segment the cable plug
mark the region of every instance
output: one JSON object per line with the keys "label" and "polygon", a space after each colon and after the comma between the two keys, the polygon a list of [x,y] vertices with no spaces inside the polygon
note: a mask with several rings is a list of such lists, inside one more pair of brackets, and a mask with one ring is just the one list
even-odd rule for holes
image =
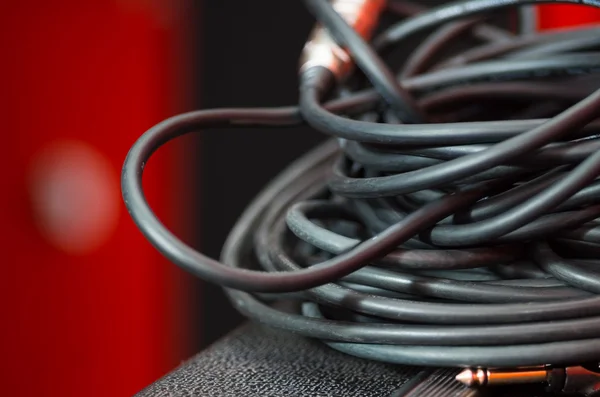
{"label": "cable plug", "polygon": [[[329,70],[338,81],[345,79],[353,69],[353,62],[347,51],[339,46],[323,26],[317,24],[305,45],[300,58],[300,74],[313,67],[323,67]],[[385,0],[333,0],[331,5],[358,34],[365,39],[369,39],[378,23],[385,6]]]}

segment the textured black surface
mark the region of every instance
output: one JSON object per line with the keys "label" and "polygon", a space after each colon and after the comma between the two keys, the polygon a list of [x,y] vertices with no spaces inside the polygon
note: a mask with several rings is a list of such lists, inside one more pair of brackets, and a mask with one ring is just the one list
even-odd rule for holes
{"label": "textured black surface", "polygon": [[248,323],[220,340],[160,380],[138,394],[139,397],[211,396],[218,397],[293,397],[297,396],[340,397],[536,397],[550,397],[541,386],[505,388],[497,388],[481,391],[468,389],[453,379],[459,369],[433,369],[387,365],[351,357],[333,350],[321,343],[286,332],[268,328],[252,323]]}
{"label": "textured black surface", "polygon": [[411,382],[415,385],[409,390],[402,389],[408,389],[409,383],[395,393],[390,397],[437,397],[441,396],[448,397],[483,397],[483,393],[472,389],[467,389],[453,378],[461,371],[454,369],[439,369],[435,370],[426,370],[427,376],[423,376],[422,378],[416,377]]}
{"label": "textured black surface", "polygon": [[[444,377],[447,373],[436,371],[424,380],[425,389],[418,385],[400,393],[402,386],[421,371],[417,368],[386,365],[348,356],[330,349],[318,342],[284,332],[266,328],[256,324],[247,324],[224,338],[139,394],[145,397],[190,396],[243,396],[247,397],[340,396],[348,397],[437,396],[468,397],[471,393],[462,394],[466,389],[452,380]],[[446,389],[450,394],[437,394]]]}

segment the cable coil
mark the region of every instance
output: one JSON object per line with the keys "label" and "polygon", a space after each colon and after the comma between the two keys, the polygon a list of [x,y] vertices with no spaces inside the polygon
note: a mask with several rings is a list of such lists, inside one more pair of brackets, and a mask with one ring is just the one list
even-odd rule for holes
{"label": "cable coil", "polygon": [[[167,119],[144,133],[129,151],[122,173],[123,198],[133,220],[152,244],[171,261],[199,277],[225,287],[233,305],[246,316],[259,322],[325,341],[332,348],[357,356],[391,363],[436,366],[512,367],[546,364],[573,364],[600,360],[600,96],[600,29],[595,27],[519,36],[487,23],[490,11],[529,4],[570,3],[600,7],[600,0],[462,0],[425,11],[405,1],[389,1],[386,12],[399,18],[369,42],[354,30],[329,1],[305,0],[307,7],[333,39],[352,59],[358,68],[343,80],[328,68],[317,64],[301,69],[299,106],[268,109],[220,109],[191,112]],[[293,163],[263,190],[249,206],[229,234],[220,262],[205,256],[180,241],[160,223],[147,204],[142,188],[142,170],[153,153],[169,140],[202,128],[259,126],[282,128],[303,123],[333,138]],[[413,34],[425,31],[430,33],[396,71],[387,58]],[[281,299],[300,302],[298,313],[285,312],[270,304]],[[469,49],[447,53],[459,39],[469,35],[479,43]]]}

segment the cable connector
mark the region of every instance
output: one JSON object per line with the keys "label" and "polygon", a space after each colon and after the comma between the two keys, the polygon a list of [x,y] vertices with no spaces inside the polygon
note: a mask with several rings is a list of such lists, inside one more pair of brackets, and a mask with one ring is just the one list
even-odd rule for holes
{"label": "cable connector", "polygon": [[592,365],[567,367],[563,368],[557,367],[545,366],[530,368],[502,369],[466,369],[456,376],[456,380],[470,387],[544,383],[548,386],[548,391],[554,392],[571,393],[577,393],[590,397],[600,395],[600,368],[597,363]]}
{"label": "cable connector", "polygon": [[[300,61],[300,73],[304,72],[308,68],[320,66],[329,70],[335,77],[339,81],[344,79],[351,72],[353,65],[350,55],[334,41],[325,28],[318,24],[313,30],[303,50]],[[331,5],[358,34],[365,39],[369,39],[378,23],[380,17],[385,7],[385,0],[332,0]]]}

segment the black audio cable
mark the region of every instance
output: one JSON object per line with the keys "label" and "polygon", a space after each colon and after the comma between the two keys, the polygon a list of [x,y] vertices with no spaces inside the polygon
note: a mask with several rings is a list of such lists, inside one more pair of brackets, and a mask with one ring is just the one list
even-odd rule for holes
{"label": "black audio cable", "polygon": [[[597,27],[520,36],[488,24],[489,12],[530,4],[570,3],[600,7],[597,0],[467,0],[424,10],[406,1],[304,0],[319,23],[302,53],[299,106],[268,109],[220,109],[196,111],[169,118],[144,133],[129,151],[122,173],[123,198],[133,219],[150,242],[171,261],[203,279],[224,286],[233,305],[245,316],[264,324],[319,339],[338,350],[360,357],[398,364],[500,367],[577,364],[600,360],[600,266],[600,89],[600,31]],[[202,255],[175,237],[154,215],[142,192],[142,170],[154,152],[171,139],[200,129],[255,126],[282,128],[304,123],[333,138],[289,166],[250,204],[229,235],[220,262]],[[386,60],[414,34],[425,31],[430,34],[397,71]],[[381,13],[408,16],[384,28],[370,41]],[[298,313],[282,312],[271,302],[282,300],[298,301]],[[449,51],[466,34],[479,42],[467,50]]]}

